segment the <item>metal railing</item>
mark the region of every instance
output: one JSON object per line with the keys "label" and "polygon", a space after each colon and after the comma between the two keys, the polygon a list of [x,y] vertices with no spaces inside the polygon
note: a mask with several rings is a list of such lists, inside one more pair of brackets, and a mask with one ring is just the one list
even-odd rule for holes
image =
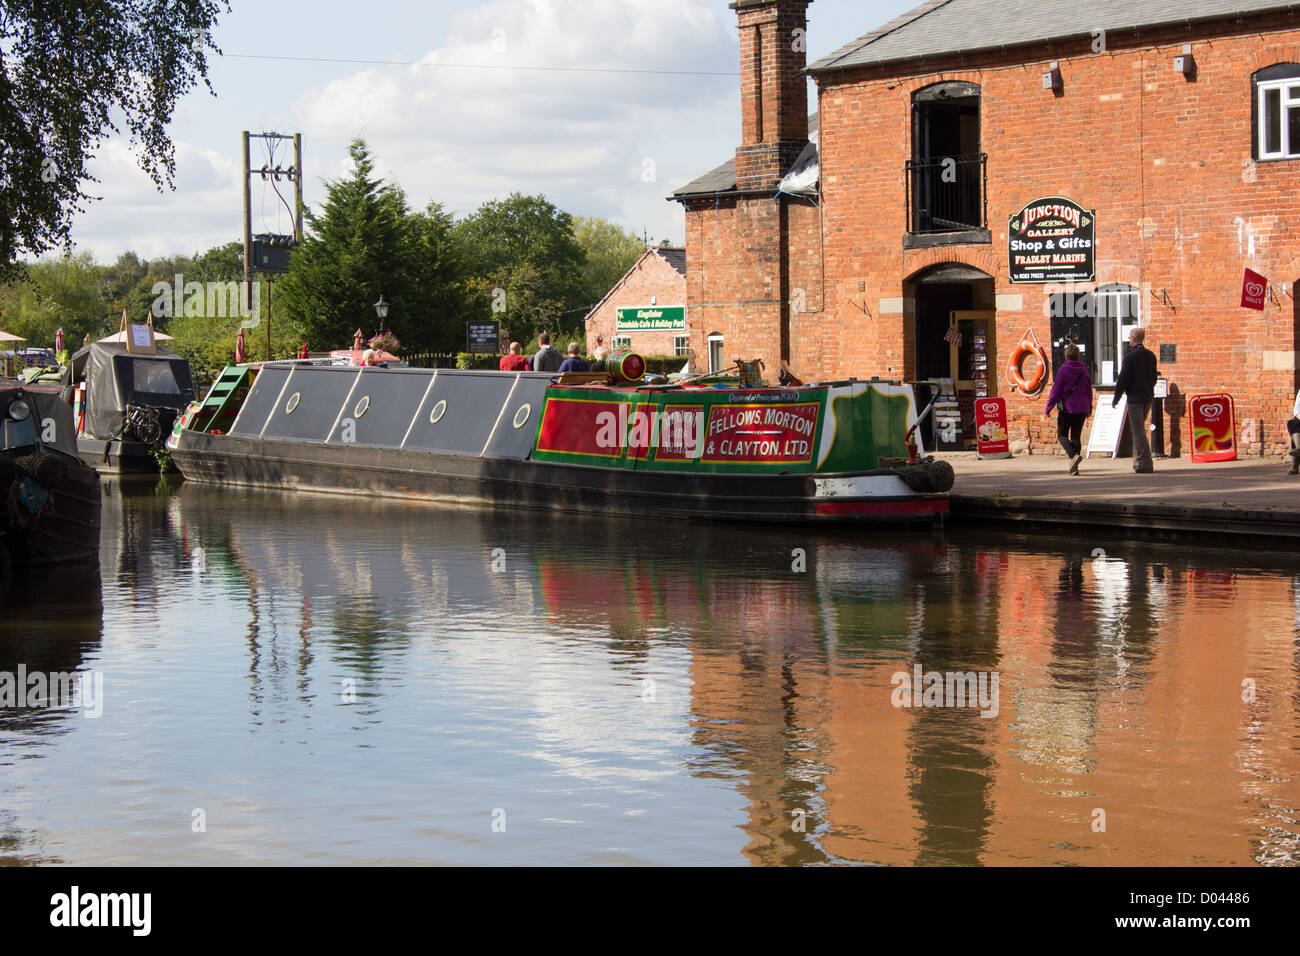
{"label": "metal railing", "polygon": [[987,154],[947,157],[924,160],[910,160],[905,163],[908,230],[914,234],[926,234],[967,231],[987,228]]}

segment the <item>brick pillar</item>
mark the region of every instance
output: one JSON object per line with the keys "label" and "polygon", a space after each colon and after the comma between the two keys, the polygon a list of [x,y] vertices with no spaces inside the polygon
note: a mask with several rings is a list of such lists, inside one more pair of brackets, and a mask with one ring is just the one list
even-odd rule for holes
{"label": "brick pillar", "polygon": [[739,18],[742,117],[742,142],[736,153],[737,180],[739,189],[773,190],[802,150],[808,140],[806,61],[806,11],[811,0],[734,0],[730,5]]}

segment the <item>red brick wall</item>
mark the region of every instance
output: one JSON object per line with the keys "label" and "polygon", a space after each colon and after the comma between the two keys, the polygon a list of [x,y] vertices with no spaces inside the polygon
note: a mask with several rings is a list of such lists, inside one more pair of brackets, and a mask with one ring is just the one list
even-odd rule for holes
{"label": "red brick wall", "polygon": [[[908,277],[934,262],[953,261],[973,265],[995,276],[999,371],[1027,326],[1047,345],[1046,286],[1008,284],[1006,259],[1007,217],[1033,199],[1060,194],[1097,211],[1097,283],[1124,282],[1140,287],[1148,347],[1177,344],[1177,362],[1161,370],[1185,394],[1225,387],[1235,396],[1244,440],[1243,454],[1280,451],[1297,384],[1295,353],[1300,341],[1293,299],[1285,294],[1263,314],[1239,308],[1242,268],[1249,266],[1290,291],[1300,276],[1300,161],[1252,163],[1251,73],[1274,62],[1300,62],[1300,30],[1244,34],[1201,43],[1195,35],[1145,33],[1140,44],[1114,36],[1106,52],[1093,54],[1087,43],[1019,57],[1020,63],[987,62],[903,77],[841,77],[823,81],[819,105],[828,300],[822,316],[797,321],[795,364],[808,375],[912,377],[911,316],[907,315]],[[911,94],[940,80],[965,80],[981,85],[981,149],[988,154],[988,217],[993,243],[905,250],[905,161],[910,158]],[[1042,418],[1043,397],[1012,395],[1004,384],[1013,420],[1012,435],[1030,437],[1035,453],[1055,449],[1054,423]],[[1193,83],[1173,71],[1173,59],[1190,38],[1199,72]],[[1040,87],[1046,59],[1058,59],[1065,82],[1061,98]],[[713,226],[688,216],[688,237],[711,233]],[[771,339],[770,321],[753,332],[766,349]]]}
{"label": "red brick wall", "polygon": [[[653,296],[658,307],[687,305],[686,279],[655,253],[651,251],[645,255],[586,319],[587,349],[594,354],[597,334],[603,336],[604,347],[609,348],[614,335],[622,334],[630,337],[632,348],[643,355],[673,355],[673,338],[682,332],[662,331],[641,331],[622,333],[616,331],[617,308],[650,307]],[[688,309],[686,325],[691,326],[691,317]]]}
{"label": "red brick wall", "polygon": [[[818,211],[811,203],[785,196],[774,200],[768,195],[738,197],[733,195],[717,201],[695,201],[687,204],[686,215],[688,322],[692,347],[701,370],[707,368],[707,337],[714,332],[724,335],[723,363],[761,358],[771,379],[775,380],[782,357],[790,354],[789,303],[794,300],[810,310],[821,308]],[[795,341],[811,323],[809,315],[794,322]]]}

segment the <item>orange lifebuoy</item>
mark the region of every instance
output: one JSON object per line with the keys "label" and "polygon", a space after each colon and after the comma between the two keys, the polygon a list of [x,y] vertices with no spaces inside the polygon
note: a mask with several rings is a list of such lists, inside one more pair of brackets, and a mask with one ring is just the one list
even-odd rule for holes
{"label": "orange lifebuoy", "polygon": [[[1008,377],[1018,390],[1026,394],[1036,394],[1042,387],[1047,376],[1047,360],[1043,349],[1034,341],[1024,337],[1013,353],[1007,371]],[[1026,359],[1031,354],[1038,360],[1038,365],[1031,378],[1026,379],[1021,367]]]}

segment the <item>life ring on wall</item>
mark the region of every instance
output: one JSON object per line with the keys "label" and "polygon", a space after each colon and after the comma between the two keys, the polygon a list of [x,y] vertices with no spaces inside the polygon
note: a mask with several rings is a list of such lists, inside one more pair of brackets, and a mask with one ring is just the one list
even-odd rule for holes
{"label": "life ring on wall", "polygon": [[[1047,376],[1047,360],[1043,349],[1038,343],[1027,338],[1023,338],[1012,354],[1007,371],[1008,376],[1017,390],[1031,396],[1041,390]],[[1038,361],[1038,366],[1030,378],[1026,378],[1022,369],[1023,362],[1032,354]]]}

